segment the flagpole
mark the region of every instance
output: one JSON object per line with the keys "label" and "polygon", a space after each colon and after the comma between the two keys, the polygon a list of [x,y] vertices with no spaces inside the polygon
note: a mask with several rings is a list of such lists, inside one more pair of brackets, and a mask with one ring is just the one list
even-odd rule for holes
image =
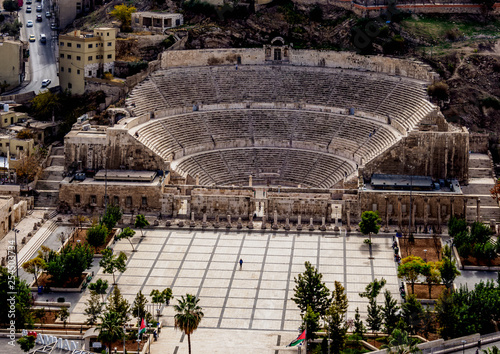
{"label": "flagpole", "polygon": [[138,333],[137,337],[138,349],[137,354],[140,354],[140,337],[139,339],[140,333],[140,325],[141,321],[140,316],[140,309],[138,305],[138,319],[139,317]]}

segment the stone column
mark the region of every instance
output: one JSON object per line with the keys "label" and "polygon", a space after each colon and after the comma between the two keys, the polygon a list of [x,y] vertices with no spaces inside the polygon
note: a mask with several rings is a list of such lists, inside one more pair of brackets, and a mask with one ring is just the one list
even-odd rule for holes
{"label": "stone column", "polygon": [[302,230],[301,219],[301,215],[298,215],[297,226],[297,230],[300,231]]}
{"label": "stone column", "polygon": [[398,225],[400,230],[402,230],[402,197],[398,197]]}
{"label": "stone column", "polygon": [[424,198],[424,232],[427,233],[428,223],[428,216],[429,206],[428,202],[429,202],[428,198]]}
{"label": "stone column", "polygon": [[286,230],[290,230],[289,218],[287,215],[285,224],[284,229]]}
{"label": "stone column", "polygon": [[480,198],[477,198],[477,202],[476,217],[476,221],[479,222],[481,221],[480,210],[480,202],[481,202]]}
{"label": "stone column", "polygon": [[321,231],[326,231],[326,225],[325,220],[326,222],[325,217],[322,217],[322,224],[320,228]]}
{"label": "stone column", "polygon": [[219,216],[220,215],[216,214],[214,226],[214,228],[218,228],[220,226],[219,221]]}
{"label": "stone column", "polygon": [[205,213],[203,213],[203,215],[202,228],[206,228],[207,226],[207,214]]}
{"label": "stone column", "polygon": [[314,218],[310,218],[310,221],[309,230],[312,231],[314,230],[313,219]]}
{"label": "stone column", "polygon": [[191,216],[190,227],[195,227],[194,212],[191,212]]}
{"label": "stone column", "polygon": [[439,235],[441,232],[441,205],[439,197],[437,200],[437,231]]}
{"label": "stone column", "polygon": [[272,227],[274,229],[278,229],[278,219],[277,210],[274,210],[274,218],[273,222],[274,220]]}
{"label": "stone column", "polygon": [[263,215],[262,220],[262,224],[261,229],[266,229],[266,215]]}
{"label": "stone column", "polygon": [[347,232],[351,232],[350,217],[350,204],[346,203],[346,220],[347,224],[346,229]]}
{"label": "stone column", "polygon": [[231,222],[231,215],[227,215],[227,221],[226,228],[228,228],[228,229],[232,227]]}
{"label": "stone column", "polygon": [[384,197],[385,201],[385,227],[384,232],[389,232],[389,226],[388,228],[389,222],[389,218],[388,201],[388,197],[386,196]]}
{"label": "stone column", "polygon": [[240,217],[239,216],[237,224],[237,228],[240,229],[242,228],[242,218]]}
{"label": "stone column", "polygon": [[197,174],[195,178],[195,185],[198,186],[199,186],[199,174]]}
{"label": "stone column", "polygon": [[252,187],[253,183],[253,179],[252,175],[249,175],[249,186]]}
{"label": "stone column", "polygon": [[249,222],[247,226],[249,229],[253,229],[253,214],[249,214]]}

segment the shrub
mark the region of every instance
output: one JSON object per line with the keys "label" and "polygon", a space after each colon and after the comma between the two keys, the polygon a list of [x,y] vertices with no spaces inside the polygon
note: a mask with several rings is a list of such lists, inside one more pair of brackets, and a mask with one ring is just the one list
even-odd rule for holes
{"label": "shrub", "polygon": [[493,108],[497,110],[499,110],[500,108],[500,100],[494,97],[489,96],[481,100],[481,104],[486,108]]}
{"label": "shrub", "polygon": [[104,225],[99,224],[95,224],[95,225],[88,229],[87,231],[87,235],[86,236],[88,244],[94,247],[98,247],[103,245],[105,241],[108,234],[108,230],[106,226]]}
{"label": "shrub", "polygon": [[449,87],[445,82],[441,81],[433,84],[428,87],[428,94],[432,97],[438,100],[444,101],[448,99],[449,95]]}
{"label": "shrub", "polygon": [[63,297],[58,297],[57,300],[58,303],[64,303],[65,302],[65,298]]}

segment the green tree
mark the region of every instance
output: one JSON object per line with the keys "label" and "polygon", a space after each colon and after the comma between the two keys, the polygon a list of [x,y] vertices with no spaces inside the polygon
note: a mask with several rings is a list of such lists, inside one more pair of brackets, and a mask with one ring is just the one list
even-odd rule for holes
{"label": "green tree", "polygon": [[67,321],[70,315],[70,313],[67,307],[61,307],[57,314],[57,318],[61,320],[63,323],[64,328],[66,331],[66,327]]}
{"label": "green tree", "polygon": [[41,258],[40,257],[36,257],[22,264],[22,267],[26,272],[34,275],[35,279],[36,286],[38,287],[38,275],[39,271],[45,269],[47,266],[46,262]]}
{"label": "green tree", "polygon": [[61,108],[59,97],[55,94],[48,90],[40,93],[33,98],[31,102],[31,114],[38,120],[44,121],[48,121],[52,119],[53,114]]}
{"label": "green tree", "polygon": [[132,229],[128,227],[125,227],[122,232],[117,236],[114,238],[118,241],[124,239],[126,239],[130,244],[132,248],[132,251],[135,252],[136,250],[133,245],[131,241],[131,238],[135,235],[135,231]]}
{"label": "green tree", "polygon": [[435,307],[436,317],[438,325],[438,332],[440,336],[446,340],[448,339],[457,337],[457,328],[460,320],[458,314],[458,309],[453,300],[453,294],[449,288],[441,293],[436,303]]}
{"label": "green tree", "polygon": [[437,264],[434,262],[428,262],[423,264],[421,269],[421,273],[426,279],[426,281],[428,285],[429,299],[431,299],[432,290],[432,286],[435,284],[439,284],[441,281],[441,275],[438,268],[439,264]]}
{"label": "green tree", "polygon": [[87,316],[87,318],[85,322],[87,325],[92,326],[96,324],[100,314],[102,313],[102,310],[103,306],[101,301],[100,300],[100,296],[96,291],[92,290],[90,291],[91,297],[87,301],[87,305],[84,311],[84,312]]}
{"label": "green tree", "polygon": [[396,328],[391,334],[388,340],[388,353],[399,354],[405,354],[420,353],[421,351],[417,346],[417,341],[411,337],[406,331]]}
{"label": "green tree", "polygon": [[33,317],[39,321],[41,325],[42,331],[43,334],[43,328],[44,322],[46,318],[46,313],[45,308],[38,308],[33,310]]}
{"label": "green tree", "polygon": [[339,354],[345,347],[348,327],[346,315],[348,307],[348,301],[345,289],[339,281],[335,281],[335,288],[332,294],[332,298],[331,305],[326,312],[326,325],[328,333],[328,337],[332,340],[330,346],[334,354]]}
{"label": "green tree", "polygon": [[172,290],[171,288],[167,288],[162,291],[162,293],[163,299],[166,305],[169,305],[170,300],[173,298]]}
{"label": "green tree", "polygon": [[422,320],[423,308],[420,302],[416,298],[415,294],[409,294],[406,298],[406,302],[402,306],[402,316],[407,325],[409,329],[411,334],[416,334],[421,328],[422,324]]}
{"label": "green tree", "polygon": [[15,314],[15,328],[18,329],[31,328],[33,321],[31,308],[32,302],[31,292],[25,281],[15,276],[13,277],[4,267],[0,267],[0,299],[1,303],[10,305],[12,303],[14,306],[14,312],[11,312],[11,306],[0,306],[0,324],[3,324],[2,328],[8,328],[11,324],[12,314]]}
{"label": "green tree", "polygon": [[144,296],[140,290],[136,295],[132,307],[132,314],[133,316],[138,318],[138,321],[143,318],[146,318],[148,313],[146,310],[146,305],[148,301],[145,295]]}
{"label": "green tree", "polygon": [[[156,289],[153,289],[150,293],[151,298],[151,302],[154,304],[158,304],[164,303],[165,300],[164,299],[163,293]],[[160,306],[158,305],[158,310]]]}
{"label": "green tree", "polygon": [[10,12],[14,12],[18,10],[19,9],[17,1],[11,0],[4,0],[3,2],[3,6],[4,10]]}
{"label": "green tree", "polygon": [[104,296],[106,293],[109,285],[107,280],[98,279],[95,283],[90,283],[88,287],[89,287],[90,290],[101,296],[102,300],[103,303],[104,301]]}
{"label": "green tree", "polygon": [[144,237],[143,230],[143,228],[149,226],[149,222],[147,220],[144,215],[140,214],[138,215],[137,215],[135,220],[134,227],[139,228],[141,231],[141,237]]}
{"label": "green tree", "polygon": [[500,351],[498,347],[497,346],[493,346],[489,348],[487,348],[484,350],[482,350],[483,353],[490,354],[500,354]]}
{"label": "green tree", "polygon": [[367,285],[364,293],[359,293],[359,297],[368,298],[369,302],[367,310],[367,318],[366,320],[367,326],[372,332],[379,331],[382,326],[383,321],[382,312],[382,307],[378,305],[376,299],[382,289],[386,285],[386,281],[383,277],[380,281],[376,279],[372,282]]}
{"label": "green tree", "polygon": [[99,264],[103,269],[104,274],[113,274],[113,284],[116,284],[115,276],[115,272],[118,271],[122,273],[126,271],[126,263],[127,257],[124,252],[120,252],[118,256],[113,255],[113,251],[108,248],[101,252],[103,256]]}
{"label": "green tree", "polygon": [[301,274],[294,278],[295,285],[294,290],[294,297],[291,298],[297,305],[303,314],[307,310],[307,306],[311,306],[312,311],[318,313],[323,317],[330,304],[329,296],[330,292],[322,280],[322,274],[318,272],[316,268],[312,264],[306,260],[305,265],[306,270]]}
{"label": "green tree", "polygon": [[33,336],[27,335],[29,336],[24,336],[17,340],[17,342],[20,346],[21,348],[24,352],[28,352],[35,347],[35,337]]}
{"label": "green tree", "polygon": [[69,245],[62,249],[61,254],[63,264],[64,268],[64,273],[66,277],[71,278],[80,277],[85,270],[90,269],[93,259],[94,254],[88,245],[77,244],[73,248]]}
{"label": "green tree", "polygon": [[115,286],[112,292],[109,297],[108,302],[106,306],[106,311],[111,312],[117,314],[120,325],[122,326],[128,321],[130,312],[130,306],[127,300],[125,300],[121,294],[121,292],[117,286]]}
{"label": "green tree", "polygon": [[403,259],[402,259],[401,263],[398,267],[398,277],[411,284],[412,294],[414,293],[414,285],[418,278],[421,273],[423,267],[425,263],[423,261],[420,257],[413,256],[409,256]]}
{"label": "green tree", "polygon": [[467,231],[467,224],[465,220],[466,219],[459,219],[454,216],[451,216],[448,222],[448,232],[449,236],[453,238],[460,233]]}
{"label": "green tree", "polygon": [[102,218],[101,223],[105,225],[106,226],[108,230],[112,230],[120,219],[122,218],[122,212],[119,206],[116,206],[112,204],[108,205],[106,210]]}
{"label": "green tree", "polygon": [[369,239],[371,243],[371,237],[372,233],[377,235],[381,227],[380,223],[383,222],[379,216],[378,212],[368,211],[364,211],[361,216],[361,222],[359,223],[360,231],[365,235],[369,235]]}
{"label": "green tree", "polygon": [[301,331],[306,330],[306,340],[312,340],[316,338],[315,333],[319,331],[320,327],[319,320],[320,322],[320,317],[319,313],[314,312],[310,306],[308,306],[306,312],[302,316],[302,323],[300,327]]}
{"label": "green tree", "polygon": [[386,290],[384,294],[384,305],[382,309],[383,324],[386,333],[392,333],[396,326],[399,319],[398,313],[399,311],[399,306],[397,306],[397,302],[392,296],[389,290]]}
{"label": "green tree", "polygon": [[364,337],[364,333],[366,332],[366,329],[360,316],[359,309],[360,308],[356,308],[355,312],[354,323],[354,331],[353,333],[361,339],[365,338]]}
{"label": "green tree", "polygon": [[123,325],[121,321],[121,318],[118,313],[114,312],[105,312],[103,315],[99,316],[101,323],[96,327],[99,331],[98,339],[106,345],[107,344],[110,354],[112,351],[111,344],[123,337]]}
{"label": "green tree", "polygon": [[136,8],[133,6],[129,6],[123,4],[119,5],[115,5],[113,10],[109,14],[114,17],[121,22],[121,30],[124,32],[130,32],[131,30],[131,17],[132,13],[136,12]]}
{"label": "green tree", "polygon": [[191,342],[190,337],[193,332],[197,329],[204,315],[200,306],[198,306],[199,299],[195,296],[190,294],[186,294],[186,297],[182,296],[177,305],[174,305],[174,309],[176,313],[174,317],[174,326],[176,329],[178,328],[186,334],[188,338],[188,344],[189,354],[191,354]]}
{"label": "green tree", "polygon": [[86,236],[88,244],[96,248],[103,245],[105,243],[108,233],[108,229],[105,225],[101,224],[96,224],[87,230],[87,232]]}

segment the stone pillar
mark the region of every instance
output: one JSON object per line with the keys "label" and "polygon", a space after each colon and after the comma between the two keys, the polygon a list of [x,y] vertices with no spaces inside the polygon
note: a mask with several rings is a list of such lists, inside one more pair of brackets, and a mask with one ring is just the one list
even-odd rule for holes
{"label": "stone pillar", "polygon": [[321,231],[326,231],[326,225],[325,220],[326,222],[325,217],[322,217],[322,224],[320,228]]}
{"label": "stone pillar", "polygon": [[207,214],[205,213],[203,213],[203,215],[202,228],[206,228],[207,226]]}
{"label": "stone pillar", "polygon": [[480,210],[480,202],[481,202],[480,198],[477,198],[477,202],[476,217],[476,221],[479,222],[481,221]]}
{"label": "stone pillar", "polygon": [[398,225],[400,230],[402,230],[402,197],[398,197]]}
{"label": "stone pillar", "polygon": [[301,215],[298,215],[297,226],[297,231],[301,231],[302,230],[301,219]]}
{"label": "stone pillar", "polygon": [[437,230],[436,230],[439,235],[441,232],[441,205],[439,197],[437,200]]}
{"label": "stone pillar", "polygon": [[467,198],[464,198],[463,201],[464,202],[463,207],[463,218],[464,218],[466,222],[467,220]]}
{"label": "stone pillar", "polygon": [[289,229],[290,231],[290,227],[289,218],[287,215],[285,224],[284,229],[288,231]]}
{"label": "stone pillar", "polygon": [[347,232],[351,232],[350,215],[350,204],[346,203],[346,220],[347,224],[346,229]]}
{"label": "stone pillar", "polygon": [[199,186],[199,174],[197,174],[195,178],[195,185],[198,186]]}
{"label": "stone pillar", "polygon": [[190,227],[195,227],[195,223],[194,212],[191,212],[191,216]]}
{"label": "stone pillar", "polygon": [[228,229],[232,227],[231,222],[231,215],[227,215],[227,221],[226,228],[228,228]]}
{"label": "stone pillar", "polygon": [[220,215],[216,214],[215,221],[214,226],[213,224],[214,228],[219,228],[220,225],[219,220],[219,216]]}
{"label": "stone pillar", "polygon": [[252,187],[253,183],[253,179],[252,175],[249,175],[249,187]]}
{"label": "stone pillar", "polygon": [[429,202],[428,198],[424,198],[424,214],[423,212],[424,218],[424,233],[427,233],[428,223],[428,214],[429,206],[428,202]]}
{"label": "stone pillar", "polygon": [[276,230],[277,228],[278,230],[278,221],[277,210],[274,210],[274,218],[272,228]]}
{"label": "stone pillar", "polygon": [[240,229],[242,228],[242,218],[240,217],[239,216],[237,224],[237,228]]}
{"label": "stone pillar", "polygon": [[314,218],[310,218],[310,221],[309,230],[312,231],[314,230],[313,219]]}
{"label": "stone pillar", "polygon": [[266,229],[266,215],[263,215],[262,220],[262,224],[261,229]]}
{"label": "stone pillar", "polygon": [[249,214],[249,222],[247,226],[249,229],[253,229],[253,214]]}
{"label": "stone pillar", "polygon": [[384,197],[385,201],[385,225],[384,232],[389,232],[389,218],[388,201],[388,197],[386,196]]}

